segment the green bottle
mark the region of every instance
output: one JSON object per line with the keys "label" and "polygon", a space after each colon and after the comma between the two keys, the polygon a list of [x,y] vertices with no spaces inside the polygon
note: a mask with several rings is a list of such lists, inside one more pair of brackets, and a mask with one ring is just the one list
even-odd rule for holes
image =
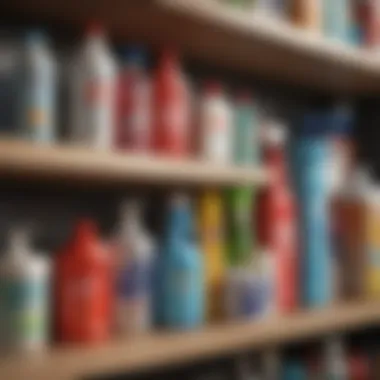
{"label": "green bottle", "polygon": [[226,198],[227,212],[227,237],[227,261],[230,266],[243,266],[249,264],[252,260],[252,253],[254,241],[252,219],[253,198],[254,192],[252,187],[244,187],[227,190]]}
{"label": "green bottle", "polygon": [[238,165],[247,166],[255,164],[258,164],[259,158],[259,132],[257,116],[257,112],[249,94],[243,93],[238,98],[235,103],[234,114],[234,147],[233,151],[234,157],[234,162]]}

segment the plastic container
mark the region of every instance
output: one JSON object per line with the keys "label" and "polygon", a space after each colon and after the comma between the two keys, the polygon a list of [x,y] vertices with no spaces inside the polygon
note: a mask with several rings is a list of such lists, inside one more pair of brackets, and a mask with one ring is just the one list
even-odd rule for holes
{"label": "plastic container", "polygon": [[199,130],[200,157],[205,160],[217,163],[227,163],[232,161],[233,149],[233,128],[232,109],[225,95],[221,85],[216,82],[211,82],[205,85],[200,103]]}
{"label": "plastic container", "polygon": [[323,10],[323,30],[325,35],[330,38],[344,42],[350,42],[350,30],[352,17],[351,12],[352,0],[322,0]]}
{"label": "plastic container", "polygon": [[345,380],[349,378],[347,363],[347,359],[344,350],[343,342],[338,338],[334,337],[329,339],[325,342],[324,349],[324,358],[325,374],[325,378],[329,379],[340,380]]}
{"label": "plastic container", "polygon": [[223,315],[223,297],[225,286],[225,277],[226,263],[225,252],[226,248],[225,233],[225,213],[222,196],[218,191],[212,190],[207,190],[201,196],[198,211],[199,228],[200,244],[204,255],[205,275],[206,294],[207,316],[209,320],[220,320]]}
{"label": "plastic container", "polygon": [[0,350],[5,351],[33,351],[45,348],[49,334],[49,296],[50,262],[30,247],[28,232],[21,230],[12,230],[9,237],[8,249],[0,260]]}
{"label": "plastic container", "polygon": [[117,88],[117,119],[116,146],[121,149],[147,153],[151,148],[152,141],[152,100],[151,81],[145,70],[146,66],[146,56],[145,51],[137,47],[131,47],[123,50],[122,57],[122,67],[119,73]]}
{"label": "plastic container", "polygon": [[148,331],[151,327],[152,275],[154,255],[154,248],[152,240],[143,227],[141,205],[136,201],[131,201],[122,205],[121,212],[121,220],[118,233],[117,246],[118,253],[117,258],[116,283],[116,327],[119,334],[125,335],[144,332]]}
{"label": "plastic container", "polygon": [[203,322],[204,316],[204,282],[203,261],[200,253],[192,241],[192,214],[189,201],[185,196],[175,196],[171,199],[169,209],[165,235],[160,258],[160,279],[162,283],[161,306],[162,322],[164,326],[176,329],[189,329],[197,327]]}
{"label": "plastic container", "polygon": [[190,152],[191,142],[190,128],[191,124],[190,113],[190,95],[188,85],[181,68],[178,56],[173,51],[165,51],[160,57],[154,78],[154,92],[153,96],[154,106],[154,130],[153,134],[154,142],[154,148],[157,154],[179,157],[187,156]]}
{"label": "plastic container", "polygon": [[89,220],[83,220],[77,224],[72,238],[66,247],[58,254],[56,265],[56,305],[57,333],[59,341],[64,342],[93,343],[105,341],[109,337],[111,321],[111,307],[113,295],[113,264],[111,258],[111,253],[99,240],[95,224]]}
{"label": "plastic container", "polygon": [[28,33],[21,54],[20,75],[20,96],[21,100],[20,111],[20,133],[22,137],[36,142],[47,143],[54,142],[57,136],[56,110],[57,92],[57,69],[55,60],[49,48],[46,36],[41,32],[36,31]]}
{"label": "plastic container", "polygon": [[257,117],[257,113],[251,98],[249,94],[245,93],[241,93],[235,102],[234,109],[234,136],[233,141],[234,145],[233,154],[235,163],[239,165],[247,166],[259,163],[259,155],[260,151],[259,142],[259,127]]}
{"label": "plastic container", "polygon": [[104,31],[99,25],[91,25],[87,30],[85,38],[77,54],[74,58],[72,65],[71,75],[69,79],[71,88],[70,92],[71,110],[71,127],[69,138],[72,143],[103,149],[109,149],[113,146],[115,131],[115,101],[116,67],[108,47]]}
{"label": "plastic container", "polygon": [[289,4],[290,14],[291,19],[295,25],[308,30],[315,32],[321,32],[322,28],[322,0],[290,0]]}

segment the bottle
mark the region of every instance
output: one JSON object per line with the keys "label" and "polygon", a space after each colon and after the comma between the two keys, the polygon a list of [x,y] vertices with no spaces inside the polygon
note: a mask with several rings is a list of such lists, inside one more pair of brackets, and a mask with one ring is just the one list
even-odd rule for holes
{"label": "bottle", "polygon": [[184,76],[181,70],[178,56],[173,52],[169,51],[165,51],[160,58],[154,79],[154,144],[154,150],[159,154],[178,157],[188,156],[190,147],[190,96],[188,86]]}
{"label": "bottle", "polygon": [[334,337],[329,339],[325,342],[324,350],[324,354],[325,378],[335,380],[345,380],[349,378],[348,370],[347,365],[347,359],[344,351],[343,342],[338,337]]}
{"label": "bottle", "polygon": [[57,133],[56,116],[57,78],[57,70],[56,63],[49,48],[46,36],[41,32],[35,31],[27,34],[25,43],[21,54],[20,75],[20,133],[23,138],[40,143],[52,143],[56,138]]}
{"label": "bottle", "polygon": [[143,332],[147,331],[151,325],[151,307],[153,256],[153,244],[151,239],[145,230],[142,223],[142,214],[141,205],[136,201],[131,201],[122,205],[121,212],[121,221],[119,229],[117,246],[118,252],[116,278],[116,325],[118,332],[124,335]]}
{"label": "bottle", "polygon": [[251,98],[248,93],[241,93],[238,97],[235,103],[234,116],[234,136],[233,140],[234,146],[234,162],[239,165],[250,166],[248,165],[258,164],[259,158],[259,130],[257,120],[257,115]]}
{"label": "bottle", "polygon": [[202,250],[204,255],[205,275],[207,315],[209,320],[217,320],[222,318],[223,313],[222,296],[224,291],[225,285],[224,281],[226,265],[225,258],[225,242],[224,227],[225,219],[222,195],[217,191],[213,190],[209,190],[202,193],[199,205],[199,233]]}
{"label": "bottle", "polygon": [[322,18],[324,34],[328,37],[344,42],[349,42],[350,35],[351,9],[351,0],[338,0],[332,1],[326,0],[322,0],[323,16]]}
{"label": "bottle", "polygon": [[229,189],[226,194],[227,220],[228,224],[227,229],[228,233],[227,246],[227,258],[229,266],[243,266],[251,263],[252,259],[253,245],[254,238],[251,226],[252,210],[253,189],[248,187]]}
{"label": "bottle", "polygon": [[80,50],[74,59],[70,81],[71,83],[71,113],[72,119],[71,124],[70,139],[72,143],[103,149],[108,149],[112,147],[114,139],[115,109],[115,98],[116,66],[108,48],[104,30],[98,25],[91,25],[87,30],[86,36]]}
{"label": "bottle", "polygon": [[204,284],[203,265],[201,255],[192,240],[192,214],[189,199],[184,196],[179,195],[171,198],[169,209],[165,235],[161,255],[161,264],[162,298],[162,311],[163,323],[165,326],[177,329],[190,329],[198,326],[202,323],[204,316]]}
{"label": "bottle", "polygon": [[98,236],[96,225],[90,220],[82,220],[76,225],[72,239],[59,253],[56,263],[56,310],[58,339],[62,342],[94,343],[106,340],[109,336],[111,317],[111,306],[113,286],[112,263],[109,250],[102,244]]}
{"label": "bottle", "polygon": [[320,32],[322,28],[322,0],[290,0],[289,6],[290,8],[290,15],[292,20],[295,25],[308,30],[315,32]]}
{"label": "bottle", "polygon": [[265,135],[263,139],[263,157],[271,176],[271,180],[267,188],[260,193],[258,204],[258,222],[260,242],[266,252],[265,256],[272,255],[272,259],[266,257],[267,261],[273,263],[276,281],[274,292],[276,301],[275,308],[281,313],[288,313],[294,310],[297,305],[298,297],[298,268],[295,201],[290,187],[289,172],[287,165],[286,149],[287,133],[284,125],[277,121],[266,119],[265,124]]}
{"label": "bottle", "polygon": [[119,73],[117,87],[117,117],[116,146],[123,150],[131,150],[139,152],[148,152],[151,147],[152,122],[151,117],[152,110],[151,87],[150,79],[145,71],[146,61],[145,51],[137,47],[131,47],[124,49],[122,57],[122,67]]}
{"label": "bottle", "polygon": [[49,293],[50,261],[31,248],[27,231],[20,229],[15,229],[10,232],[7,250],[0,260],[0,349],[6,351],[33,351],[45,348],[48,339],[49,325]]}
{"label": "bottle", "polygon": [[232,161],[233,145],[232,114],[232,110],[225,96],[221,85],[217,82],[211,82],[206,85],[203,93],[200,105],[200,120],[199,131],[200,157],[208,161],[218,163],[228,163]]}

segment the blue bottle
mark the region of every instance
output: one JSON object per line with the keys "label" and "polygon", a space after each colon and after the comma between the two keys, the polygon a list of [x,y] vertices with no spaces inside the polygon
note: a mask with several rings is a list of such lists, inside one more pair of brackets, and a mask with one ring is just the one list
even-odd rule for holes
{"label": "blue bottle", "polygon": [[161,286],[161,292],[159,309],[158,311],[164,326],[177,329],[190,329],[200,325],[204,317],[204,292],[203,285],[204,281],[202,260],[199,252],[192,240],[192,216],[189,201],[186,197],[177,196],[172,199],[170,203],[167,227],[161,252],[160,263],[158,263]]}
{"label": "blue bottle", "polygon": [[282,375],[282,380],[305,380],[308,378],[306,369],[301,360],[293,359],[288,359],[284,361]]}
{"label": "blue bottle", "polygon": [[298,205],[298,218],[300,243],[301,281],[301,295],[303,305],[307,307],[317,307],[326,305],[331,301],[333,290],[332,285],[331,248],[329,217],[329,180],[328,175],[329,153],[330,147],[328,133],[331,128],[331,115],[325,112],[316,112],[305,115],[297,126],[298,128],[292,137],[289,151],[293,177],[293,183]]}

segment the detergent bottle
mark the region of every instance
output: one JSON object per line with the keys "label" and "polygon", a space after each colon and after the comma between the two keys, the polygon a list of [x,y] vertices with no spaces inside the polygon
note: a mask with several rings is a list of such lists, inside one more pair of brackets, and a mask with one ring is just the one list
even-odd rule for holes
{"label": "detergent bottle", "polygon": [[107,44],[104,30],[101,26],[94,24],[88,28],[84,42],[79,52],[72,63],[72,71],[70,81],[71,85],[71,89],[70,93],[72,121],[71,122],[70,141],[73,143],[101,149],[107,149],[111,148],[114,140],[115,116],[115,96],[116,66]]}
{"label": "detergent bottle", "polygon": [[39,350],[46,346],[49,328],[49,291],[50,263],[48,259],[38,254],[31,248],[27,231],[20,229],[12,229],[9,235],[8,249],[0,260],[0,350],[5,351],[22,351]]}
{"label": "detergent bottle", "polygon": [[22,137],[36,142],[47,143],[53,142],[56,136],[56,117],[55,113],[56,109],[57,81],[57,70],[56,63],[50,50],[48,45],[46,36],[41,32],[35,31],[27,34],[22,56],[20,67],[20,98],[21,104],[19,114],[21,119],[20,126],[20,133]]}
{"label": "detergent bottle", "polygon": [[196,327],[202,323],[204,314],[203,264],[200,253],[196,247],[192,240],[192,213],[190,207],[190,203],[187,197],[178,195],[171,199],[168,215],[167,226],[161,256],[162,261],[161,265],[162,297],[162,312],[163,324],[168,327],[178,329],[188,329]]}
{"label": "detergent bottle", "polygon": [[143,227],[141,204],[136,201],[130,201],[123,204],[121,210],[121,223],[119,229],[117,247],[118,251],[116,277],[116,323],[118,332],[122,334],[132,334],[146,331],[150,328],[151,322],[151,299],[152,291],[151,286],[152,282],[153,256],[153,241]]}
{"label": "detergent bottle", "polygon": [[56,276],[57,286],[56,290],[57,332],[59,340],[64,342],[92,343],[107,340],[110,331],[112,284],[113,284],[111,255],[99,239],[96,226],[91,220],[82,220],[77,224],[71,241],[58,255],[56,266]]}

